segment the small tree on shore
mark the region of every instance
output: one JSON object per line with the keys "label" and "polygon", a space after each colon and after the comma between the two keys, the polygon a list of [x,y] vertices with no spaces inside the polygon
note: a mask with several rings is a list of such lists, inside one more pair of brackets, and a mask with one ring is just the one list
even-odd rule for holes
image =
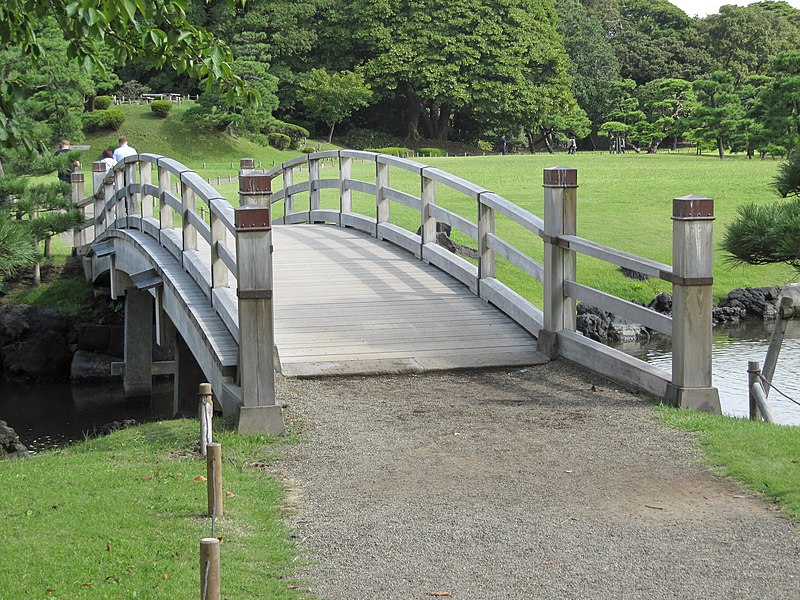
{"label": "small tree on shore", "polygon": [[371,87],[365,82],[363,73],[359,71],[343,71],[335,73],[329,73],[324,69],[312,69],[307,80],[302,83],[299,97],[305,106],[307,113],[310,117],[322,120],[329,128],[328,142],[331,142],[335,126],[351,115],[353,111],[357,108],[369,105],[373,93]]}

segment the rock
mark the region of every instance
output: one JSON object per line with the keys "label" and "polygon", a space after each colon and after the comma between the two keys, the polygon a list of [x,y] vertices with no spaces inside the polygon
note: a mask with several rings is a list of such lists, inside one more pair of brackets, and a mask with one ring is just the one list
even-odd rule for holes
{"label": "rock", "polygon": [[673,300],[671,294],[665,293],[659,293],[647,306],[648,308],[653,310],[662,314],[671,315],[672,311],[672,302]]}
{"label": "rock", "polygon": [[7,458],[22,457],[28,455],[28,450],[20,441],[18,436],[13,428],[9,427],[5,421],[0,420],[0,459]]}
{"label": "rock", "polygon": [[111,326],[109,330],[109,338],[108,345],[104,353],[114,356],[119,357],[124,357],[124,326],[119,325],[117,326]]}
{"label": "rock", "polygon": [[101,436],[108,435],[116,431],[133,427],[138,425],[137,421],[132,419],[127,419],[122,421],[113,421],[99,427],[95,428],[94,433],[95,436]]}
{"label": "rock", "polygon": [[614,343],[626,341],[645,341],[649,339],[650,335],[646,327],[637,323],[633,323],[615,315],[592,306],[581,303],[577,308],[577,330],[590,339],[604,343]]}
{"label": "rock", "polygon": [[750,319],[771,320],[775,318],[776,314],[776,304],[781,289],[777,287],[765,287],[763,288],[752,288],[736,289],[729,292],[728,296],[719,303],[720,308],[731,307],[737,309],[743,309],[746,318]]}
{"label": "rock", "polygon": [[71,357],[68,345],[68,337],[73,323],[72,319],[61,314],[55,309],[24,305],[11,305],[0,310],[0,358],[6,378],[40,381],[52,381],[65,380],[68,376]]}
{"label": "rock", "polygon": [[84,351],[106,353],[109,344],[110,327],[91,323],[83,323],[78,326],[78,349]]}
{"label": "rock", "polygon": [[86,350],[77,350],[73,356],[70,369],[70,380],[77,382],[94,382],[117,381],[121,379],[121,376],[111,374],[111,363],[119,361],[120,358],[101,353],[90,352]]}
{"label": "rock", "polygon": [[642,281],[648,280],[649,276],[634,270],[623,267],[619,267],[623,275],[631,279]]}

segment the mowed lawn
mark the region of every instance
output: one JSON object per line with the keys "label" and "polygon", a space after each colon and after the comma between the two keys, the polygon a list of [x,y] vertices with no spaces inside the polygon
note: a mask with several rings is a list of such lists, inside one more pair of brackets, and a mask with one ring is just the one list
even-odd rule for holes
{"label": "mowed lawn", "polygon": [[[440,168],[497,193],[539,216],[543,216],[543,169],[555,166],[568,166],[578,169],[578,235],[656,261],[672,265],[672,199],[691,194],[714,198],[715,202],[714,294],[719,299],[735,288],[782,285],[796,279],[797,273],[786,265],[757,266],[735,266],[718,247],[727,226],[737,215],[737,207],[748,202],[765,203],[783,201],[768,187],[781,162],[734,156],[721,161],[718,157],[681,153],[638,154],[613,155],[598,152],[592,153],[429,158],[413,159]],[[670,291],[670,285],[659,280],[637,281],[625,277],[616,266],[579,255],[578,278],[581,282],[630,300],[646,303],[661,291]],[[498,276],[536,304],[541,306],[541,286],[516,268],[499,258]],[[542,257],[542,241],[501,216],[497,224],[498,232],[539,261]],[[439,184],[437,191],[438,203],[475,222],[477,210],[475,202]],[[419,196],[419,178],[412,174],[392,168],[391,186]],[[392,221],[414,231],[419,227],[419,213],[400,205],[392,204]],[[374,197],[354,192],[354,210],[374,216]],[[374,182],[374,164],[360,163],[354,167],[353,178]],[[323,190],[323,207],[338,207],[338,193],[333,190]],[[338,177],[337,165],[328,163],[322,171],[322,177]],[[296,196],[296,211],[307,207],[308,194]],[[236,191],[234,185],[222,187],[234,201]],[[457,240],[474,246],[474,241],[456,233]],[[295,182],[307,178],[304,171],[295,174]],[[272,187],[276,191],[282,184],[279,176]],[[278,204],[274,214],[281,215],[284,208]]]}

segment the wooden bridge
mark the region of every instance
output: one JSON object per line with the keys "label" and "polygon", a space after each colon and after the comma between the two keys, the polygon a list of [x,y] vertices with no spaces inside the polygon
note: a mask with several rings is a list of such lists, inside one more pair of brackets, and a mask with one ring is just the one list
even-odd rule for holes
{"label": "wooden bridge", "polygon": [[[428,165],[375,153],[345,150],[304,155],[265,173],[254,171],[252,159],[241,160],[239,206],[235,208],[195,172],[169,158],[148,154],[134,155],[107,172],[103,163],[94,163],[94,195],[85,198],[83,174],[73,174],[73,201],[87,212],[87,224],[75,232],[75,244],[83,253],[87,277],[98,284],[107,281],[112,297],[126,297],[124,382],[129,395],[148,394],[153,373],[171,371],[175,374],[176,402],[195,397],[198,381],[209,381],[225,414],[239,413],[240,432],[282,432],[280,408],[275,406],[274,371],[292,376],[398,372],[536,364],[560,356],[680,405],[719,412],[719,398],[711,383],[711,230],[713,201],[695,196],[674,199],[674,267],[621,252],[576,236],[576,171],[559,166],[544,171],[545,209],[544,219],[481,187]],[[672,374],[581,336],[575,330],[575,301],[586,302],[673,336]],[[672,282],[675,314],[672,318],[585,286],[576,281],[576,257],[581,253]],[[543,309],[504,282],[497,270],[515,268],[543,287]],[[473,245],[475,258],[464,257],[441,246],[443,226]],[[152,360],[153,341],[173,348],[175,359],[170,369]]]}

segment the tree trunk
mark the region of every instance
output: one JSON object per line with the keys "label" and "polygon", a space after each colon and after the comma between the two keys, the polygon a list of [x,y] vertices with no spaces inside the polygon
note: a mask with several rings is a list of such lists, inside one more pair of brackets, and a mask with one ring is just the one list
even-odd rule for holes
{"label": "tree trunk", "polygon": [[47,236],[44,241],[44,257],[48,259],[52,257],[52,236]]}
{"label": "tree trunk", "polygon": [[332,141],[332,138],[334,130],[335,124],[336,123],[330,123],[328,124],[330,127],[328,141],[329,145]]}
{"label": "tree trunk", "polygon": [[445,103],[440,108],[437,123],[437,132],[436,139],[442,142],[447,141],[449,130],[449,124],[451,112],[451,108],[450,105]]}
{"label": "tree trunk", "polygon": [[551,141],[549,138],[549,134],[544,126],[540,126],[540,131],[549,153],[554,155],[554,151],[552,147]]}
{"label": "tree trunk", "polygon": [[656,154],[659,147],[662,140],[661,138],[653,138],[648,148],[647,153],[650,154]]}
{"label": "tree trunk", "polygon": [[597,147],[594,139],[592,134],[590,132],[589,139],[589,140],[592,146],[593,151],[597,151]]}
{"label": "tree trunk", "polygon": [[34,241],[33,245],[35,251],[37,255],[37,259],[33,267],[33,280],[35,286],[41,286],[41,273],[40,262],[38,259],[38,241]]}
{"label": "tree trunk", "polygon": [[534,139],[530,131],[526,129],[525,132],[524,131],[527,140],[529,151],[531,154],[535,154]]}
{"label": "tree trunk", "polygon": [[723,140],[721,136],[717,136],[717,143],[718,151],[720,159],[724,159],[725,156],[724,151],[724,147]]}
{"label": "tree trunk", "polygon": [[0,160],[0,178],[4,177],[5,175],[2,160]]}

